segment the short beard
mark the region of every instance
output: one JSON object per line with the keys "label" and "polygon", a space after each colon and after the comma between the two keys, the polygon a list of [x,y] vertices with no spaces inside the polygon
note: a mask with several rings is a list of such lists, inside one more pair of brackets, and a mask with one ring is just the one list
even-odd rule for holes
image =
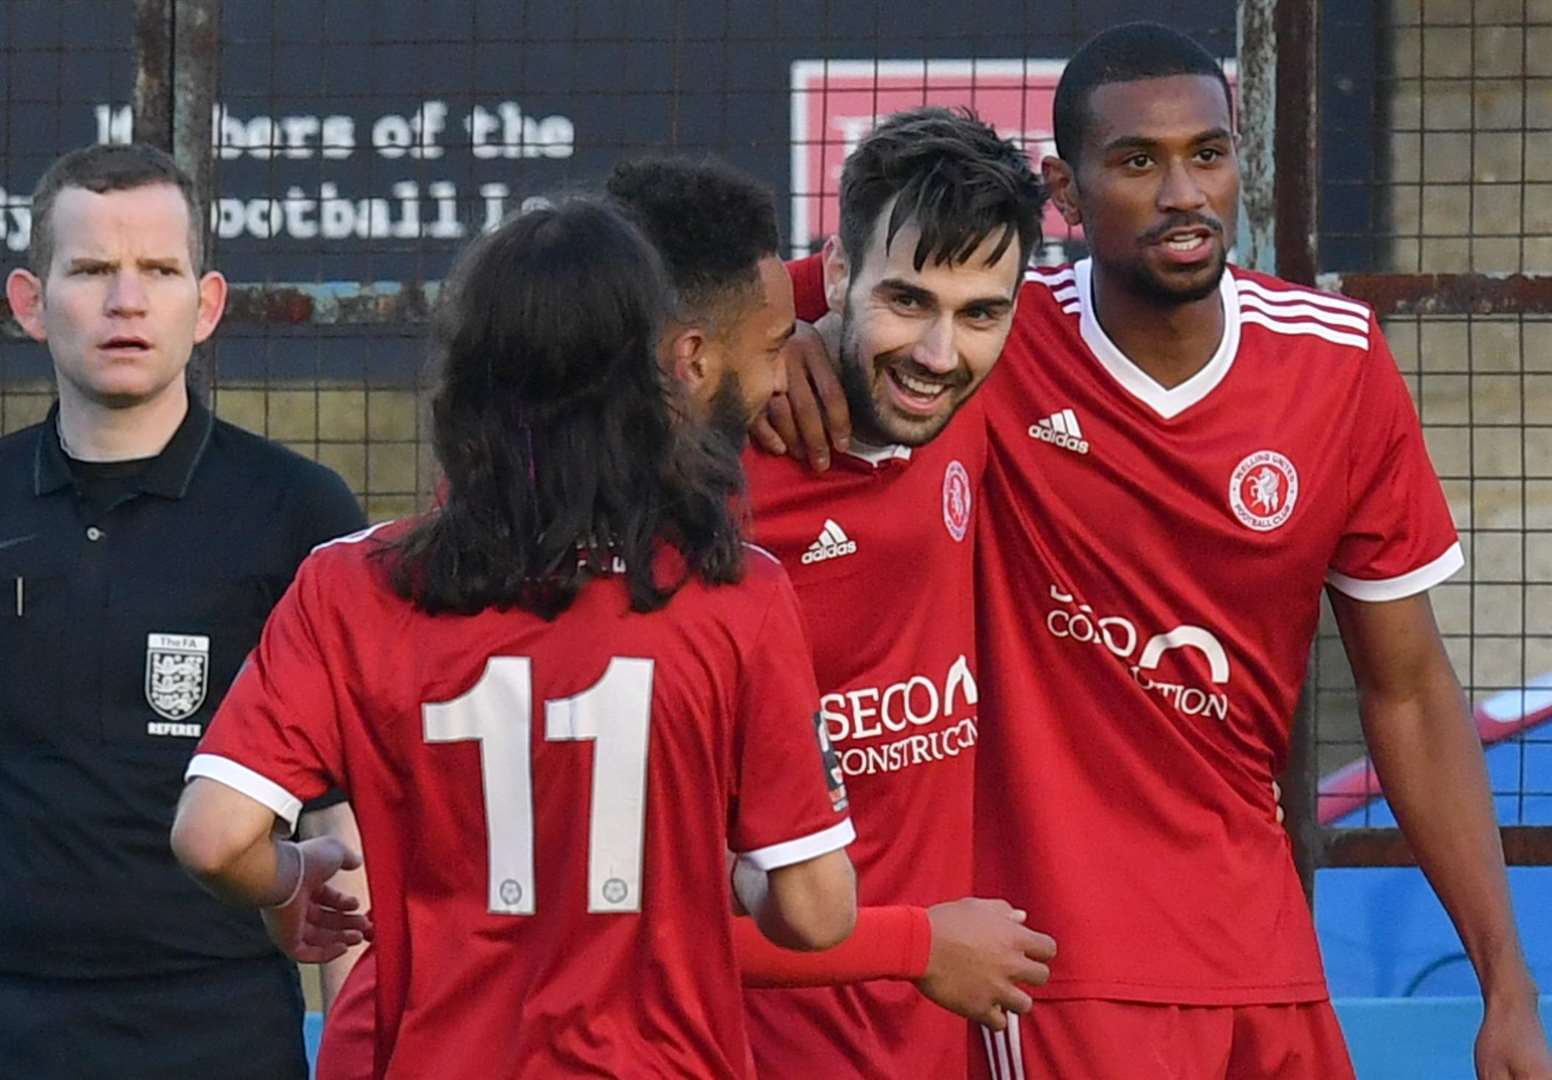
{"label": "short beard", "polygon": [[876,446],[897,445],[916,447],[925,445],[937,437],[974,392],[964,394],[966,382],[956,379],[949,392],[957,397],[948,413],[930,425],[907,425],[902,433],[891,431],[875,396],[875,382],[891,377],[875,363],[876,358],[864,357],[853,338],[849,320],[843,314],[839,354],[839,378],[847,400],[853,432],[861,442]]}
{"label": "short beard", "polygon": [[705,422],[707,428],[740,451],[747,441],[749,428],[754,418],[748,414],[742,390],[741,382],[736,372],[729,370],[723,376],[720,383],[709,401]]}
{"label": "short beard", "polygon": [[1227,265],[1227,252],[1223,251],[1219,255],[1212,273],[1202,282],[1183,287],[1171,285],[1168,280],[1155,273],[1143,262],[1133,264],[1128,275],[1133,294],[1158,306],[1167,307],[1192,303],[1208,298],[1218,290]]}
{"label": "short beard", "polygon": [[883,419],[878,408],[870,378],[871,364],[861,356],[853,336],[853,325],[849,309],[842,314],[838,362],[838,375],[848,405],[852,430],[863,442],[875,445],[886,445],[895,441],[885,431]]}

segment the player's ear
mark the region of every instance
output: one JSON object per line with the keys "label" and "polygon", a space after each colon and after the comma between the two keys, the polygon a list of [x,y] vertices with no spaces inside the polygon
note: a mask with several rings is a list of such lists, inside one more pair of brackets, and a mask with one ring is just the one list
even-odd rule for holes
{"label": "player's ear", "polygon": [[26,268],[16,268],[11,271],[5,282],[5,294],[15,319],[28,335],[38,342],[46,341],[46,331],[43,316],[43,282],[34,274]]}
{"label": "player's ear", "polygon": [[832,234],[827,239],[822,250],[822,261],[825,295],[829,310],[838,314],[843,313],[849,284],[850,266],[839,234]]}
{"label": "player's ear", "polygon": [[1051,202],[1057,208],[1065,222],[1070,226],[1082,225],[1082,219],[1074,170],[1068,162],[1056,156],[1046,156],[1041,163],[1042,177]]}
{"label": "player's ear", "polygon": [[704,327],[672,324],[667,332],[662,353],[668,372],[686,386],[691,396],[698,398],[707,381],[712,375],[706,347],[707,337]]}

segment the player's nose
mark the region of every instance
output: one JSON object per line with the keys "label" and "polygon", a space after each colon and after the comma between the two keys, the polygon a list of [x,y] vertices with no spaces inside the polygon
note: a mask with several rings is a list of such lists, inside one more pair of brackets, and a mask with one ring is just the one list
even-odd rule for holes
{"label": "player's nose", "polygon": [[913,352],[913,360],[923,368],[937,374],[947,374],[955,370],[958,365],[958,359],[952,317],[946,314],[935,319],[918,341]]}
{"label": "player's nose", "polygon": [[1174,162],[1167,168],[1159,190],[1158,203],[1160,209],[1172,211],[1201,209],[1207,202],[1206,194],[1188,164],[1184,162]]}

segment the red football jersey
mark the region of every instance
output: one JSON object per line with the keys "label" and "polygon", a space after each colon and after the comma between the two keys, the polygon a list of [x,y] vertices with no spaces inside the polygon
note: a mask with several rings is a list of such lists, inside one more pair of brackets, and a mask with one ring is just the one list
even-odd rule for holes
{"label": "red football jersey", "polygon": [[[974,669],[973,557],[975,504],[986,457],[986,435],[978,398],[941,435],[926,446],[837,454],[828,473],[816,475],[804,464],[754,451],[745,456],[758,543],[778,555],[792,577],[812,643],[826,734],[844,774],[859,835],[851,849],[862,905],[926,905],[970,895],[972,810],[978,699]],[[750,1033],[761,1077],[962,1077],[966,1067],[966,1028],[963,1019],[931,1003],[908,982],[879,980],[833,988],[747,991]],[[800,314],[812,316],[815,297],[799,291]]]}
{"label": "red football jersey", "polygon": [[768,869],[799,862],[845,845],[852,837],[842,785],[831,781],[818,748],[815,685],[798,607],[787,578],[772,558],[751,550],[743,583],[716,589],[688,583],[661,612],[633,614],[621,578],[597,579],[552,623],[518,609],[468,616],[427,616],[391,592],[372,538],[362,535],[319,548],[303,565],[207,734],[188,772],[235,786],[293,823],[301,802],[335,786],[347,791],[358,819],[374,903],[377,973],[375,1075],[389,1077],[551,1077],[561,1075],[746,1076],[749,1056],[729,926],[728,848]]}
{"label": "red football jersey", "polygon": [[1170,390],[1154,382],[1108,339],[1093,313],[1088,262],[1029,276],[1008,347],[984,394],[991,437],[977,562],[984,740],[979,753],[975,839],[977,892],[1007,897],[1060,944],[1052,982],[1039,995],[1209,1005],[1313,1001],[1327,996],[1314,933],[1270,787],[1283,762],[1325,585],[1373,602],[1425,591],[1462,566],[1461,551],[1408,392],[1368,307],[1236,268],[1221,281],[1226,333],[1202,371]]}

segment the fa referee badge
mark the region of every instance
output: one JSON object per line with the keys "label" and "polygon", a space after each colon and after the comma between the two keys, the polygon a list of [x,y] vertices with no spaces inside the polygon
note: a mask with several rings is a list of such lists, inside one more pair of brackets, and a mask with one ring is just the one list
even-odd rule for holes
{"label": "fa referee badge", "polygon": [[170,721],[182,720],[196,712],[204,702],[207,694],[209,662],[209,640],[208,636],[150,633],[147,640],[145,692],[148,703],[157,714]]}
{"label": "fa referee badge", "polygon": [[813,719],[828,791],[833,807],[836,811],[845,810],[849,804],[842,770],[837,756],[830,741],[822,713],[815,712]]}

